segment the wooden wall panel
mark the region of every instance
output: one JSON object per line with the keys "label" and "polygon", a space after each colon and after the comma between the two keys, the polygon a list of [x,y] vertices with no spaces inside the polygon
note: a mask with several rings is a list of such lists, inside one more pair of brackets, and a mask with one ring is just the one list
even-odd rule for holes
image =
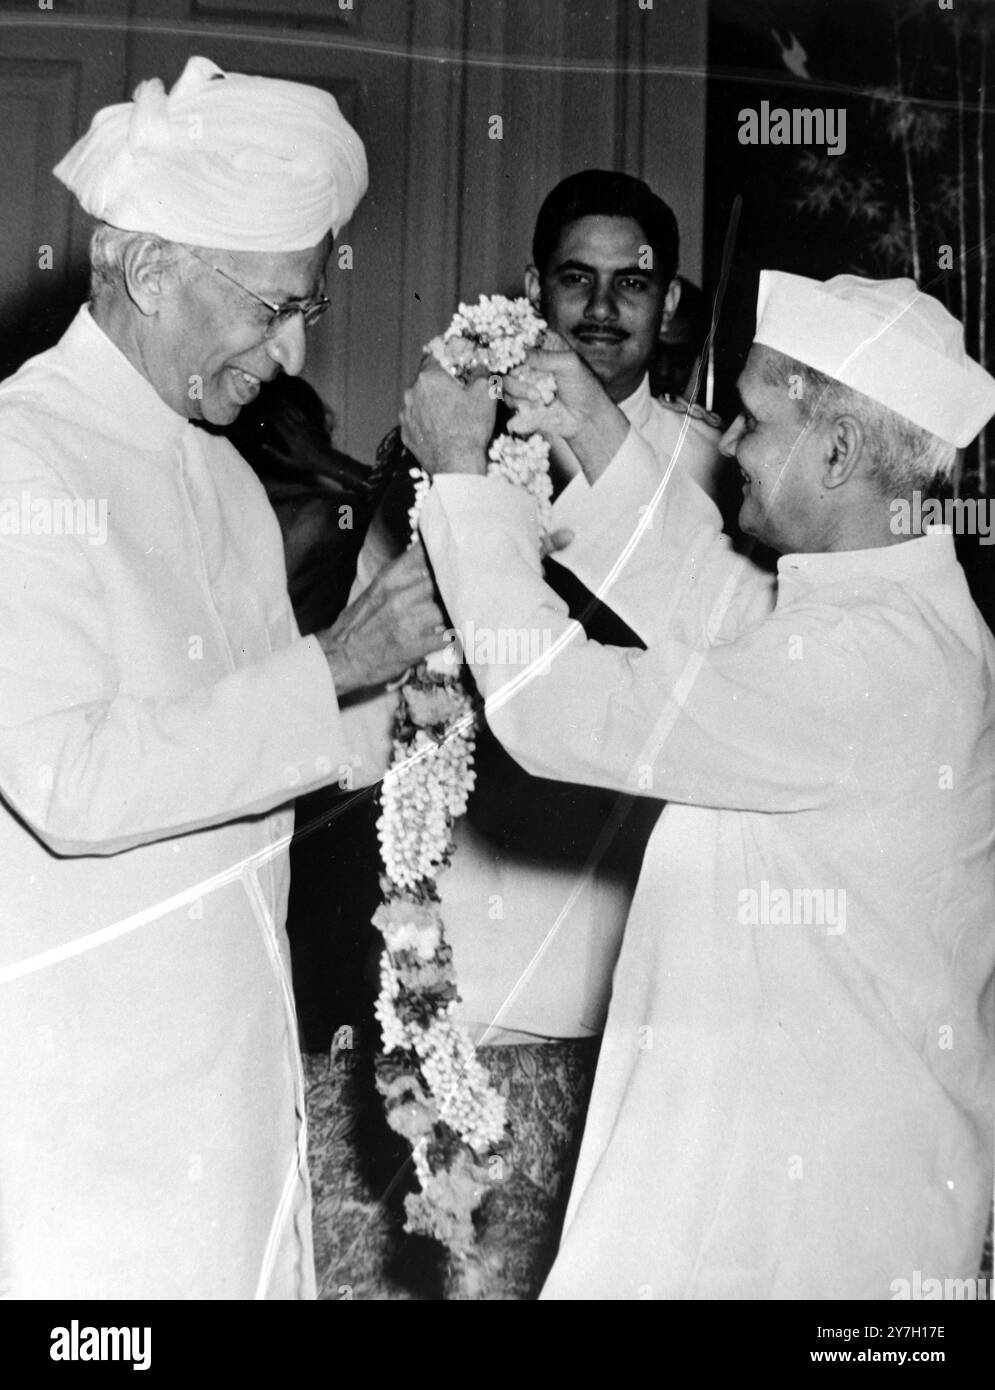
{"label": "wooden wall panel", "polygon": [[0,59],[0,205],[5,209],[4,228],[5,255],[0,260],[0,297],[18,319],[24,307],[30,310],[39,297],[47,299],[67,293],[70,258],[71,212],[68,199],[59,196],[58,184],[48,173],[72,138],[79,91],[79,65],[41,60],[17,62]]}
{"label": "wooden wall panel", "polygon": [[50,173],[95,110],[123,97],[125,4],[109,0],[98,8],[82,0],[55,11],[40,11],[37,4],[6,6],[0,17],[0,203],[3,213],[4,253],[0,261],[0,310],[3,332],[0,342],[0,376],[7,375],[27,357],[49,346],[64,330],[86,292],[85,250],[89,230],[71,196]]}
{"label": "wooden wall panel", "polygon": [[[375,351],[384,363],[393,362],[397,382],[404,388],[414,373],[423,346],[444,327],[458,299],[461,233],[467,212],[463,192],[466,147],[462,134],[465,118],[465,77],[459,61],[438,61],[426,56],[407,61],[402,108],[405,135],[403,172],[397,182],[390,180],[392,191],[403,198],[403,241],[393,289],[398,301],[400,331],[392,344],[382,338]],[[416,54],[462,54],[465,46],[466,11],[464,6],[412,6],[407,39],[409,52]],[[387,196],[383,214],[388,221],[393,216]],[[385,398],[387,422],[395,403]]]}
{"label": "wooden wall panel", "polygon": [[652,12],[639,11],[635,6],[626,6],[629,63],[633,63],[633,28],[640,30],[642,78],[639,110],[629,109],[625,128],[639,138],[638,170],[673,206],[682,234],[681,271],[701,285],[705,164],[705,118],[707,38],[707,5],[700,0],[660,0]]}

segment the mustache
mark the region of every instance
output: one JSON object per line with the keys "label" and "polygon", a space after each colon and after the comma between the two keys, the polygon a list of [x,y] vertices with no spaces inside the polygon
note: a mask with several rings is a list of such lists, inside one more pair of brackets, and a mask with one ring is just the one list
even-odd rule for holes
{"label": "mustache", "polygon": [[575,326],[572,332],[575,337],[583,341],[587,337],[606,339],[617,342],[625,341],[630,335],[625,330],[609,325],[600,325],[585,322]]}

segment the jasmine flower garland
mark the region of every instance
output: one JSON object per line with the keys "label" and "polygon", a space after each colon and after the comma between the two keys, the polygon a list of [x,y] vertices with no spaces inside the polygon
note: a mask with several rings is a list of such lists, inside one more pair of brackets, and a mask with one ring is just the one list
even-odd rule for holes
{"label": "jasmine flower garland", "polygon": [[[392,761],[383,781],[378,829],[384,871],[380,883],[385,898],[372,919],[384,939],[377,1014],[385,1052],[378,1067],[378,1083],[390,1125],[410,1142],[420,1191],[406,1197],[406,1230],[435,1238],[464,1260],[474,1249],[473,1215],[491,1183],[489,1160],[506,1139],[505,1100],[492,1086],[469,1038],[454,1017],[459,998],[450,948],[446,941],[436,874],[451,861],[453,822],[464,813],[473,784],[474,706],[468,682],[452,648],[428,658],[403,677],[394,729]],[[523,365],[527,351],[540,343],[546,325],[526,300],[482,296],[476,306],[461,305],[444,335],[427,346],[444,368],[465,384],[479,368],[498,376]],[[548,443],[537,433],[524,438],[507,435],[496,438],[489,451],[488,474],[525,488],[536,501],[537,546],[548,532],[551,492]],[[412,469],[416,497],[409,513],[412,535],[432,480],[420,469]],[[532,374],[546,404],[554,398],[553,379]]]}

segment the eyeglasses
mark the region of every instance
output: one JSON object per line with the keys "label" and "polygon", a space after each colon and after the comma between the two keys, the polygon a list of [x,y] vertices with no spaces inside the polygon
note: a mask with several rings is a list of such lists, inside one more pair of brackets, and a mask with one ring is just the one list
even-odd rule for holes
{"label": "eyeglasses", "polygon": [[195,259],[234,285],[244,293],[264,306],[271,313],[265,329],[265,335],[270,338],[278,333],[299,314],[303,317],[305,329],[312,327],[330,307],[331,300],[323,294],[310,301],[286,303],[282,305],[271,302],[239,281],[223,269],[206,260],[189,247],[184,247],[186,251]]}

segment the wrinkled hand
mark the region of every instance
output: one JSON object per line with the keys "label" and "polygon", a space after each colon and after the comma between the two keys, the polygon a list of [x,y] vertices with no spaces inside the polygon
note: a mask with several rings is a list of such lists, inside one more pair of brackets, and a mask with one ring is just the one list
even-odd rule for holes
{"label": "wrinkled hand", "polygon": [[370,586],[343,612],[332,627],[317,635],[329,664],[338,695],[388,682],[441,646],[446,626],[443,613],[434,597],[435,591],[422,544],[418,541],[400,557],[384,568]]}
{"label": "wrinkled hand", "polygon": [[487,466],[486,451],[493,432],[496,405],[486,377],[481,377],[464,387],[429,357],[424,361],[414,384],[405,394],[400,419],[402,441],[430,475],[453,472],[484,474]]}

